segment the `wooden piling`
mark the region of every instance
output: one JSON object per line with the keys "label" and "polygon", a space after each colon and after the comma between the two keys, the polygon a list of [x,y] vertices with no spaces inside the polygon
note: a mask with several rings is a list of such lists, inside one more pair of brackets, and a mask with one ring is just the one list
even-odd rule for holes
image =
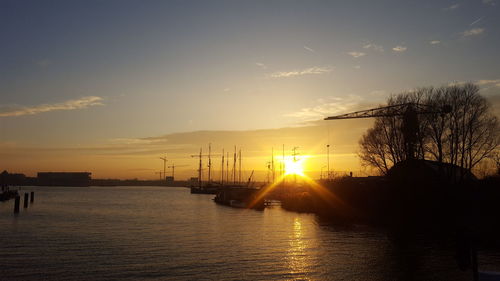
{"label": "wooden piling", "polygon": [[24,208],[28,208],[28,205],[29,193],[25,192],[27,193],[24,193]]}
{"label": "wooden piling", "polygon": [[30,203],[33,203],[34,201],[34,192],[32,191],[31,190]]}
{"label": "wooden piling", "polygon": [[20,200],[20,196],[18,194],[15,198],[14,211],[14,213],[19,213]]}

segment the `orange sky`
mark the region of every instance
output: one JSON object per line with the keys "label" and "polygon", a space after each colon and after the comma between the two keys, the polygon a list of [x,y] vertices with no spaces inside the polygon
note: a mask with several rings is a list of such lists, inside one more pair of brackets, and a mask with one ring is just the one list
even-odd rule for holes
{"label": "orange sky", "polygon": [[[211,143],[213,158],[213,177],[220,177],[221,154],[223,148],[229,153],[232,162],[235,144],[242,152],[243,174],[247,176],[254,169],[256,179],[265,180],[267,173],[267,162],[271,160],[271,152],[274,147],[276,160],[282,159],[282,146],[285,145],[285,155],[291,155],[293,147],[298,147],[299,157],[307,156],[305,163],[306,173],[313,177],[318,177],[322,167],[326,174],[327,156],[326,144],[331,143],[330,158],[331,169],[338,172],[353,171],[357,174],[361,169],[356,155],[358,139],[370,124],[371,120],[346,120],[337,122],[329,121],[318,121],[302,126],[277,129],[239,131],[202,131],[170,134],[162,136],[136,139],[118,139],[94,146],[52,147],[26,147],[5,143],[2,147],[2,158],[8,165],[7,169],[13,172],[23,172],[32,176],[38,171],[91,171],[94,178],[130,178],[153,179],[160,178],[155,172],[163,171],[163,161],[158,158],[167,153],[168,167],[173,164],[178,166],[175,170],[176,178],[182,179],[197,176],[198,159],[190,156],[198,154],[201,146],[204,154],[208,153],[208,144]],[[207,163],[207,158],[203,158],[205,167]],[[276,170],[280,169],[277,161]]]}

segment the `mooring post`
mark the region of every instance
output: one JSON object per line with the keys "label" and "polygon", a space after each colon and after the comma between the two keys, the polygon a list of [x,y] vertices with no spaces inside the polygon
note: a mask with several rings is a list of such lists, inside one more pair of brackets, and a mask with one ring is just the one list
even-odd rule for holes
{"label": "mooring post", "polygon": [[26,191],[24,194],[24,208],[27,208],[28,207],[28,203],[29,195]]}
{"label": "mooring post", "polygon": [[30,203],[33,203],[34,201],[34,191],[31,191]]}
{"label": "mooring post", "polygon": [[19,213],[20,200],[20,196],[18,194],[15,198],[14,211],[14,213]]}

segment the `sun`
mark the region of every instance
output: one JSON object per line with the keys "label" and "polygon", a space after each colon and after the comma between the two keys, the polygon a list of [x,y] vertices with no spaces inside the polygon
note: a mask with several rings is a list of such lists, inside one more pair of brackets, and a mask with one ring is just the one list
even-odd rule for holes
{"label": "sun", "polygon": [[285,165],[285,175],[297,175],[304,176],[304,170],[303,163],[303,159],[295,159],[297,160],[291,159],[285,159],[284,163]]}

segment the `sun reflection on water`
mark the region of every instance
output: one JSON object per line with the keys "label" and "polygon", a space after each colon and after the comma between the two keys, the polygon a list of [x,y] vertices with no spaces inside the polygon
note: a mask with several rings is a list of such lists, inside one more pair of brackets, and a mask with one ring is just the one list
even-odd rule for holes
{"label": "sun reflection on water", "polygon": [[307,247],[307,240],[305,236],[303,225],[300,217],[295,217],[293,223],[292,230],[289,237],[289,247],[287,251],[286,260],[289,269],[289,273],[293,279],[302,280],[310,280],[307,276],[309,265],[309,260],[306,253]]}

